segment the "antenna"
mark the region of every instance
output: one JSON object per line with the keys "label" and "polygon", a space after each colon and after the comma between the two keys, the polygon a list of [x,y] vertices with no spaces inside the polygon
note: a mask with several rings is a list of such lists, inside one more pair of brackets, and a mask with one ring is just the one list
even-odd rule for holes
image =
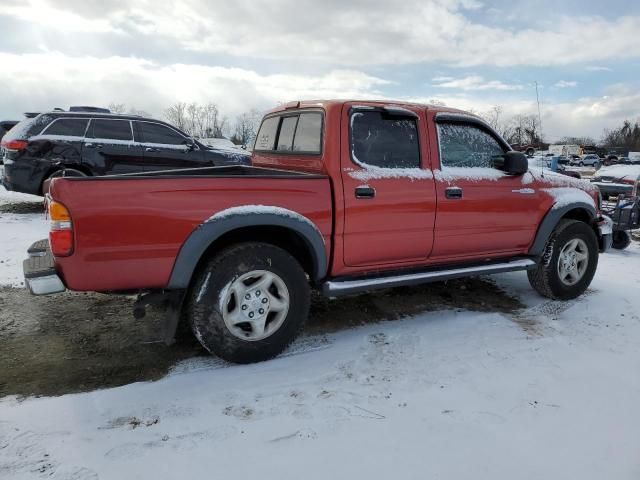
{"label": "antenna", "polygon": [[[540,133],[539,138],[541,144],[543,139],[542,134],[542,128],[541,113],[539,96],[538,87],[538,83],[536,79],[535,83],[536,95],[538,114]],[[543,157],[542,165],[542,169],[541,174],[543,178],[544,176],[544,165],[545,161]]]}

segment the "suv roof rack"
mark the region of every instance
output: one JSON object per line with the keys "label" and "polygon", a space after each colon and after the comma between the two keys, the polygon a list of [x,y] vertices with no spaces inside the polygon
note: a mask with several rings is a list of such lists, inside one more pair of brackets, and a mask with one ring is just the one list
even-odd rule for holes
{"label": "suv roof rack", "polygon": [[110,114],[111,112],[110,110],[106,108],[87,106],[70,106],[69,108],[69,112],[82,112],[99,113]]}

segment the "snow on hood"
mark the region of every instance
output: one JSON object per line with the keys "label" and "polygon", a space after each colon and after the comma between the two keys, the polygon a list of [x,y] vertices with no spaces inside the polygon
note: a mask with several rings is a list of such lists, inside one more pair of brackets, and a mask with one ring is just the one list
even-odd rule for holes
{"label": "snow on hood", "polygon": [[599,191],[597,186],[593,185],[587,180],[579,179],[548,170],[544,170],[544,172],[529,170],[529,173],[538,181],[543,184],[547,184],[553,187],[571,187],[588,192],[596,193]]}
{"label": "snow on hood", "polygon": [[595,177],[606,177],[623,178],[628,177],[631,179],[636,179],[640,178],[640,165],[611,165],[613,166],[603,167],[597,171]]}

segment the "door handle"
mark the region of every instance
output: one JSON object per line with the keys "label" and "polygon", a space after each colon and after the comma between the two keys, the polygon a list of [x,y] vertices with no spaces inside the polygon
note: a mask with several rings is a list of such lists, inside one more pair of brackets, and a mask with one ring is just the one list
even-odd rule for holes
{"label": "door handle", "polygon": [[95,148],[99,149],[103,148],[103,146],[102,144],[86,143],[85,142],[84,147],[89,148]]}
{"label": "door handle", "polygon": [[461,199],[463,196],[463,192],[461,188],[457,187],[449,187],[445,189],[445,197],[448,199]]}
{"label": "door handle", "polygon": [[145,148],[145,152],[158,152],[158,149],[150,147],[146,147],[148,148]]}
{"label": "door handle", "polygon": [[355,189],[355,197],[361,199],[370,199],[375,197],[375,189],[371,187],[367,186],[360,186]]}

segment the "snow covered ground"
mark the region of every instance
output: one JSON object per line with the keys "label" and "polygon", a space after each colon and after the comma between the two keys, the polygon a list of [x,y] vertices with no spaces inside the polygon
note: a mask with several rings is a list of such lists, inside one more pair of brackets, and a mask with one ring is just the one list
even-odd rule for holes
{"label": "snow covered ground", "polygon": [[[551,302],[533,294],[522,272],[495,276],[499,286],[521,299],[527,308],[508,314],[477,313],[459,309],[425,313],[409,318],[302,339],[288,354],[266,363],[234,367],[209,358],[196,358],[178,365],[170,375],[159,381],[54,398],[0,399],[0,478],[15,479],[233,478],[324,479],[330,478],[501,479],[640,479],[640,246],[635,242],[628,250],[601,255],[599,270],[588,294],[573,302]],[[0,241],[3,259],[15,259],[18,266],[29,243],[46,235],[46,223],[41,214],[0,214]],[[17,270],[13,263],[0,272],[0,284],[16,283]]]}

